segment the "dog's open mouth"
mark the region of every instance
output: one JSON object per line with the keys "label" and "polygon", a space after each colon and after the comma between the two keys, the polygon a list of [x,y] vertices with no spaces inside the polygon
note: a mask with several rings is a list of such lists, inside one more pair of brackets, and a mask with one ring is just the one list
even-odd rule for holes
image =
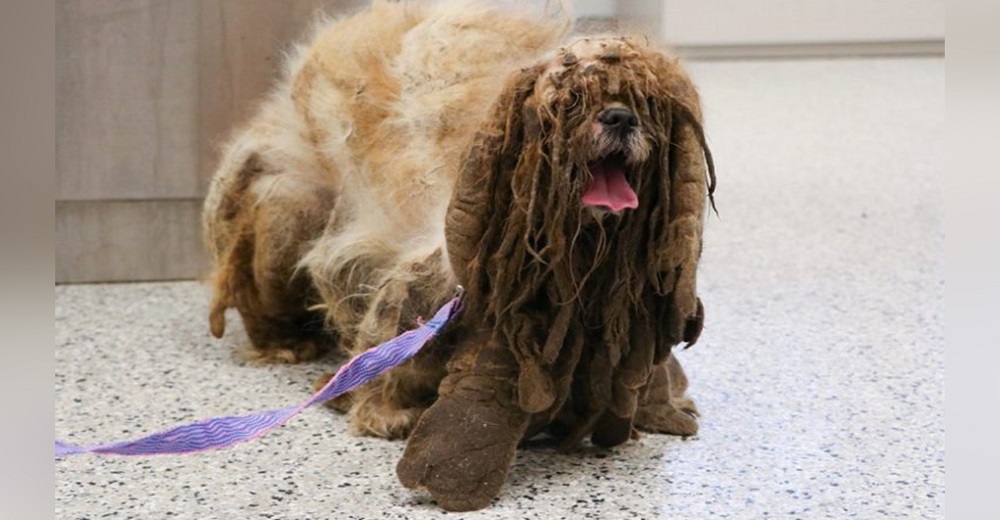
{"label": "dog's open mouth", "polygon": [[582,195],[581,201],[584,206],[606,208],[611,211],[616,212],[627,208],[634,209],[638,207],[638,197],[626,178],[625,166],[626,167],[625,157],[619,153],[614,153],[596,161],[589,163],[588,168],[592,176]]}

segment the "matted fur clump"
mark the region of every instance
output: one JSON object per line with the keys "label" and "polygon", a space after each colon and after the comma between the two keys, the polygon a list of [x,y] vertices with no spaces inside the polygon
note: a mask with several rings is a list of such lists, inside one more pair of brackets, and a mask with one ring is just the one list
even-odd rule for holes
{"label": "matted fur clump", "polygon": [[330,404],[349,415],[357,433],[409,439],[397,472],[404,486],[427,489],[445,510],[482,509],[500,492],[519,442],[544,432],[557,438],[567,450],[588,436],[601,447],[622,444],[642,431],[687,435],[697,432],[696,408],[684,394],[688,382],[670,349],[697,340],[704,317],[695,282],[706,205],[715,185],[696,92],[679,63],[643,39],[609,35],[569,37],[566,17],[472,3],[396,4],[376,2],[370,9],[342,20],[319,24],[312,39],[289,58],[287,74],[251,121],[227,145],[204,207],[205,238],[215,263],[211,331],[223,335],[226,309],[237,308],[259,360],[293,362],[313,359],[335,346],[355,355],[410,328],[450,298],[459,284],[466,288],[462,315],[431,346],[399,368]]}

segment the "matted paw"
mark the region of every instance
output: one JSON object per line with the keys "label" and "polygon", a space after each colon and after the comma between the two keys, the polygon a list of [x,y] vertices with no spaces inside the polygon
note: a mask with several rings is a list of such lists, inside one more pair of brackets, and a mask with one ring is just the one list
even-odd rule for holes
{"label": "matted paw", "polygon": [[[326,406],[335,410],[340,413],[348,413],[351,407],[353,400],[353,392],[346,392],[338,396],[323,403]],[[313,385],[313,393],[319,392],[333,377],[336,373],[328,373],[317,378]]]}
{"label": "matted paw", "polygon": [[637,410],[634,423],[636,429],[644,432],[677,435],[686,437],[696,435],[698,431],[698,425],[697,418],[699,414],[692,400],[685,398],[675,400],[669,404],[653,404],[642,406]]}
{"label": "matted paw", "polygon": [[591,435],[591,442],[595,445],[600,447],[609,448],[617,446],[625,442],[631,438],[633,423],[633,418],[629,417],[620,417],[616,415],[610,410],[606,410],[598,421]]}
{"label": "matted paw", "polygon": [[355,434],[360,435],[380,437],[388,439],[402,439],[408,436],[425,410],[419,407],[401,408],[382,403],[377,404],[369,401],[363,405],[355,405],[350,409],[352,428]]}
{"label": "matted paw", "polygon": [[527,416],[494,404],[453,399],[440,400],[427,411],[410,437],[402,458],[397,466],[397,475],[405,487],[427,490],[442,508],[449,511],[469,511],[485,508],[498,495],[504,484],[518,444],[527,424]]}
{"label": "matted paw", "polygon": [[262,347],[252,346],[243,351],[243,358],[249,363],[262,365],[267,364],[293,364],[315,360],[326,352],[327,348],[316,341],[310,340],[304,340],[298,342],[285,344],[272,342],[267,344]]}

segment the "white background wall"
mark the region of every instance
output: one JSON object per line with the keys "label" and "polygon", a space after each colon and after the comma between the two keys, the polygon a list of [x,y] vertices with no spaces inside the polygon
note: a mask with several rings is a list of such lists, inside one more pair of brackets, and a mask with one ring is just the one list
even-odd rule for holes
{"label": "white background wall", "polygon": [[742,57],[809,56],[886,54],[930,54],[943,55],[945,35],[945,0],[587,0],[577,0],[578,9],[583,13],[614,12],[627,21],[625,25],[655,35],[687,57]]}
{"label": "white background wall", "polygon": [[578,17],[612,18],[616,16],[617,10],[617,0],[573,0],[571,3],[574,9],[574,13]]}
{"label": "white background wall", "polygon": [[663,37],[670,42],[682,46],[707,45],[792,44],[925,41],[945,40],[945,5],[943,0],[664,0],[661,25]]}

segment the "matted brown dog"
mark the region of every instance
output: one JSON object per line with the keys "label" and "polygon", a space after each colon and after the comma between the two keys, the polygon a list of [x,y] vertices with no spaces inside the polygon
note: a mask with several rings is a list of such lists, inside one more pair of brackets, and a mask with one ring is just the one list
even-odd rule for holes
{"label": "matted brown dog", "polygon": [[617,446],[642,431],[686,435],[697,433],[696,407],[684,394],[688,382],[670,349],[697,340],[704,316],[695,285],[706,205],[715,185],[702,127],[698,95],[679,63],[643,39],[608,35],[570,37],[566,18],[464,1],[432,4],[380,3],[348,18],[319,24],[312,38],[289,57],[285,76],[249,123],[227,143],[204,206],[204,232],[215,265],[210,323],[214,336],[224,334],[226,308],[238,309],[258,360],[292,362],[312,359],[335,346],[355,355],[410,328],[450,298],[459,284],[466,288],[463,313],[439,338],[411,361],[331,404],[348,414],[357,433],[409,440],[396,472],[406,487],[427,489],[445,510],[484,508],[500,492],[519,442],[544,432],[571,448],[588,436],[597,446]]}

